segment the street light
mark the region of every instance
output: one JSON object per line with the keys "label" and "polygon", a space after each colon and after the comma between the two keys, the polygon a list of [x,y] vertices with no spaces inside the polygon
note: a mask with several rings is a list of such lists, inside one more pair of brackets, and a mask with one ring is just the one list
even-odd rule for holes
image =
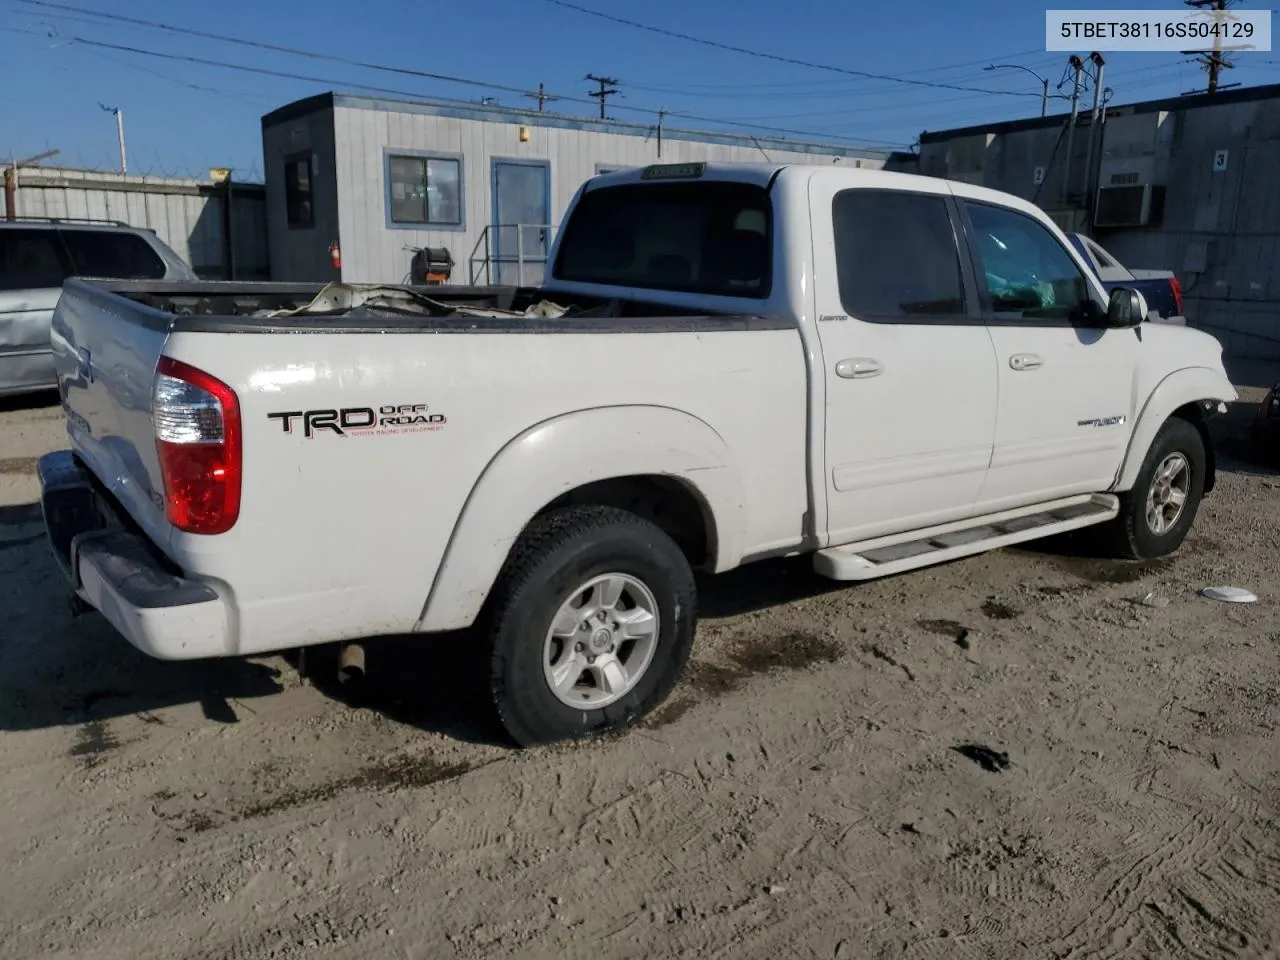
{"label": "street light", "polygon": [[1021,70],[1030,74],[1040,81],[1042,88],[1042,104],[1041,117],[1046,116],[1049,96],[1049,80],[1043,77],[1031,69],[1024,66],[1013,64],[995,64],[984,67],[984,71],[991,71],[999,69],[1014,69]]}

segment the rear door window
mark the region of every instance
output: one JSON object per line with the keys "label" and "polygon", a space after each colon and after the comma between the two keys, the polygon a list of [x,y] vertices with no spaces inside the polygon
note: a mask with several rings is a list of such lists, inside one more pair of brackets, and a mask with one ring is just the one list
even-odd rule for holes
{"label": "rear door window", "polygon": [[142,237],[126,232],[63,229],[59,230],[71,257],[73,276],[125,279],[162,279],[167,269],[162,259]]}
{"label": "rear door window", "polygon": [[835,194],[832,210],[838,287],[843,308],[854,318],[876,322],[925,323],[960,317],[966,313],[959,249],[945,196],[873,189],[848,189]]}
{"label": "rear door window", "polygon": [[586,190],[566,223],[553,275],[560,280],[759,299],[768,298],[771,286],[772,248],[772,219],[770,199],[763,186],[725,181],[670,184],[632,184]]}
{"label": "rear door window", "polygon": [[16,229],[0,229],[0,290],[17,290],[61,287],[69,272],[55,232],[51,230]]}

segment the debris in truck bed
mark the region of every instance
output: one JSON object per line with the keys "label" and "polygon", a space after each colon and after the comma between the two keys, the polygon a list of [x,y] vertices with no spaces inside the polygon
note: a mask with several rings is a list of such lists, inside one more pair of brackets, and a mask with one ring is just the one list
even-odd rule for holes
{"label": "debris in truck bed", "polygon": [[412,313],[428,316],[456,316],[501,318],[520,317],[554,319],[564,316],[569,310],[549,300],[540,300],[522,311],[504,310],[496,307],[446,303],[436,300],[407,287],[375,284],[350,284],[334,282],[328,284],[308,303],[298,308],[263,312],[257,315],[272,318],[294,317],[309,314],[342,314],[362,307],[370,309]]}

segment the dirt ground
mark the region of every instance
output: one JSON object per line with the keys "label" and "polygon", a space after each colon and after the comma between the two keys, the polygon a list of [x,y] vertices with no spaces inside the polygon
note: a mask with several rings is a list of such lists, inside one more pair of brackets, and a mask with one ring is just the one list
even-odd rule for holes
{"label": "dirt ground", "polygon": [[[322,658],[310,657],[310,684],[284,659],[184,664],[148,661],[94,615],[73,621],[35,509],[34,457],[63,443],[57,406],[9,403],[0,422],[0,955],[21,959],[632,957],[832,958],[1277,957],[1280,943],[1280,475],[1229,456],[1187,546],[1169,562],[1130,566],[1077,557],[1062,545],[1010,550],[863,586],[843,587],[817,579],[804,560],[764,564],[706,583],[696,664],[672,700],[643,728],[598,742],[519,752],[502,745],[474,690],[474,648],[466,636],[389,640],[370,649],[371,684],[361,706],[344,703]],[[1202,586],[1245,585],[1260,597],[1254,605],[1225,605],[1197,596]],[[1275,369],[1248,375],[1237,418],[1248,416]]]}

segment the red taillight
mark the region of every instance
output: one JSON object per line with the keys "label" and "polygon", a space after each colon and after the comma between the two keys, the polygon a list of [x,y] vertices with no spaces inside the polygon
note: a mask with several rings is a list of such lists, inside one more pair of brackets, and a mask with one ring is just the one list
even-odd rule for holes
{"label": "red taillight", "polygon": [[1176,277],[1171,277],[1169,282],[1174,296],[1177,317],[1183,315],[1183,306],[1182,289],[1180,283]]}
{"label": "red taillight", "polygon": [[219,534],[231,529],[238,517],[241,493],[241,419],[236,393],[221,381],[191,366],[163,356],[157,366],[152,398],[152,415],[165,494],[166,516],[175,527],[188,533]]}

